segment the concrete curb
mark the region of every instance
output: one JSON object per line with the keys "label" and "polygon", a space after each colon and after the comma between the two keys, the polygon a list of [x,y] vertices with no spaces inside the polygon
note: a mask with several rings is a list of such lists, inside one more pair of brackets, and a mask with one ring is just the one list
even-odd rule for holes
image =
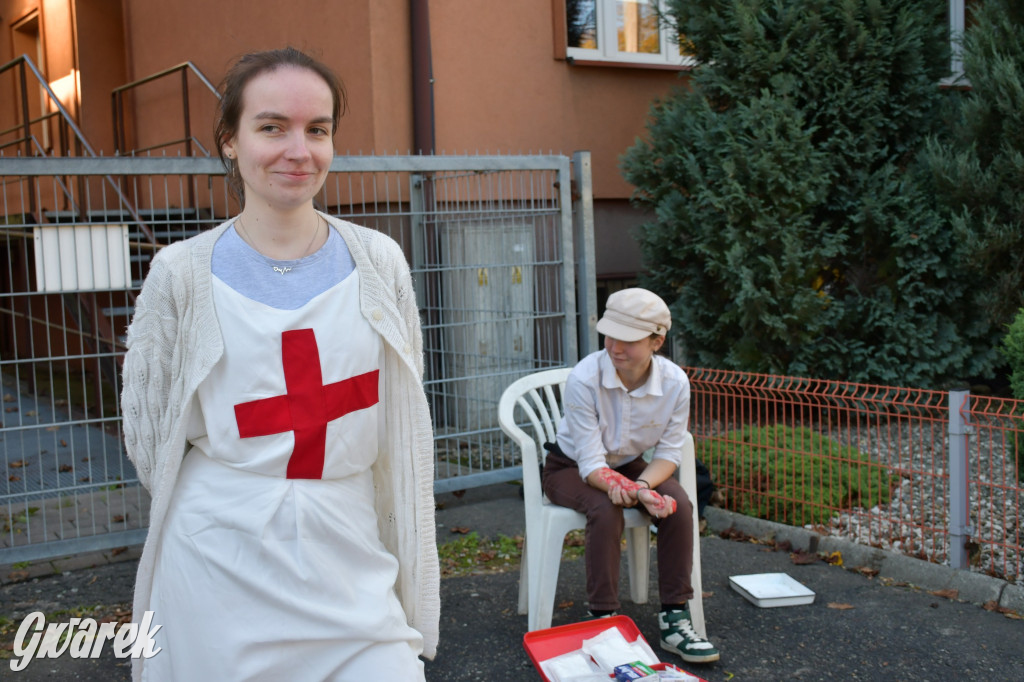
{"label": "concrete curb", "polygon": [[98,551],[87,552],[71,555],[15,564],[0,565],[0,586],[53,575],[59,575],[74,571],[89,569],[97,566],[140,559],[143,545],[130,546]]}
{"label": "concrete curb", "polygon": [[755,538],[789,542],[795,550],[828,553],[840,551],[845,567],[867,567],[878,571],[879,576],[906,583],[928,591],[957,590],[959,600],[981,605],[990,602],[1024,615],[1024,586],[982,574],[931,563],[893,552],[867,546],[837,538],[822,536],[809,530],[751,517],[709,506],[704,513],[709,529],[717,533],[733,529]]}

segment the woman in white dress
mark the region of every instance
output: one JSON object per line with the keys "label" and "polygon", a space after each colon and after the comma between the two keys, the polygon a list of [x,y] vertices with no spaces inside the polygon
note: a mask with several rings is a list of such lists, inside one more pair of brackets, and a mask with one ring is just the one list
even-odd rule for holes
{"label": "woman in white dress", "polygon": [[238,217],[194,238],[166,247],[154,258],[129,329],[122,398],[127,452],[152,497],[149,533],[137,576],[134,610],[136,621],[152,610],[160,654],[133,664],[133,680],[423,680],[422,657],[434,657],[439,619],[439,575],[435,541],[431,421],[422,385],[422,342],[411,278],[401,249],[385,235],[318,213],[312,200],[324,183],[334,154],[333,136],[345,103],[340,82],[329,69],[299,51],[289,48],[243,56],[226,77],[217,130],[220,152],[244,205]]}

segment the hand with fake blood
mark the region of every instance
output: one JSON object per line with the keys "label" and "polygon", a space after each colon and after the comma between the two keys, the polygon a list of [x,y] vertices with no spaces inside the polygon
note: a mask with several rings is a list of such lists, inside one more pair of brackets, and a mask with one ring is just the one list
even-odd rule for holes
{"label": "hand with fake blood", "polygon": [[597,478],[604,486],[607,491],[610,500],[617,506],[630,507],[637,505],[637,491],[643,487],[613,469],[606,467],[596,471],[590,475]]}
{"label": "hand with fake blood", "polygon": [[664,518],[675,512],[677,508],[677,502],[672,496],[663,496],[655,491],[641,487],[637,492],[638,499],[644,506],[650,515],[655,518]]}

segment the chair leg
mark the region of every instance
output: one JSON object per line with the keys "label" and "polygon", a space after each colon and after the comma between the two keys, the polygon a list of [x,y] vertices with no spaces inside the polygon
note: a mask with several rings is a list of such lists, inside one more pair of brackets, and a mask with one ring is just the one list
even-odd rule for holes
{"label": "chair leg", "polygon": [[528,582],[529,596],[528,631],[545,629],[551,626],[556,589],[561,559],[561,551],[564,540],[564,533],[555,535],[554,540],[549,533],[543,533],[544,539],[549,542],[542,544],[535,544],[530,552],[528,569],[531,574]]}
{"label": "chair leg", "polygon": [[529,590],[528,579],[529,573],[528,569],[527,544],[524,536],[523,547],[521,557],[520,576],[517,613],[521,615],[525,615],[529,613],[529,600],[528,602]]}
{"label": "chair leg", "polygon": [[696,632],[702,637],[707,638],[702,597],[702,586],[700,552],[700,538],[699,533],[695,533],[693,564],[691,575],[691,585],[694,591],[694,595],[689,601],[689,608],[691,616],[691,622]]}
{"label": "chair leg", "polygon": [[650,563],[650,531],[647,525],[640,527],[628,528],[626,532],[627,542],[627,558],[630,582],[630,592],[632,601],[637,604],[646,604],[648,600]]}

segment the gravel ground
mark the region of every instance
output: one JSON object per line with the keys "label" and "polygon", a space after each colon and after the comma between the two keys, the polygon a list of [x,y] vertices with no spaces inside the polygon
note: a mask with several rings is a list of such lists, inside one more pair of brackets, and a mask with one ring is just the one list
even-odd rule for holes
{"label": "gravel ground", "polygon": [[[831,434],[843,444],[851,444],[870,455],[872,460],[886,465],[900,479],[888,504],[843,513],[833,518],[828,527],[814,529],[825,534],[949,565],[947,529],[950,525],[948,473],[949,469],[948,440],[944,424],[934,426],[900,423],[887,428],[873,427]],[[1013,445],[1013,434],[980,429],[969,441],[968,469],[971,482],[968,486],[971,532],[971,570],[1016,582],[1024,581],[1024,557],[1021,552],[1024,491],[1017,479]]]}

